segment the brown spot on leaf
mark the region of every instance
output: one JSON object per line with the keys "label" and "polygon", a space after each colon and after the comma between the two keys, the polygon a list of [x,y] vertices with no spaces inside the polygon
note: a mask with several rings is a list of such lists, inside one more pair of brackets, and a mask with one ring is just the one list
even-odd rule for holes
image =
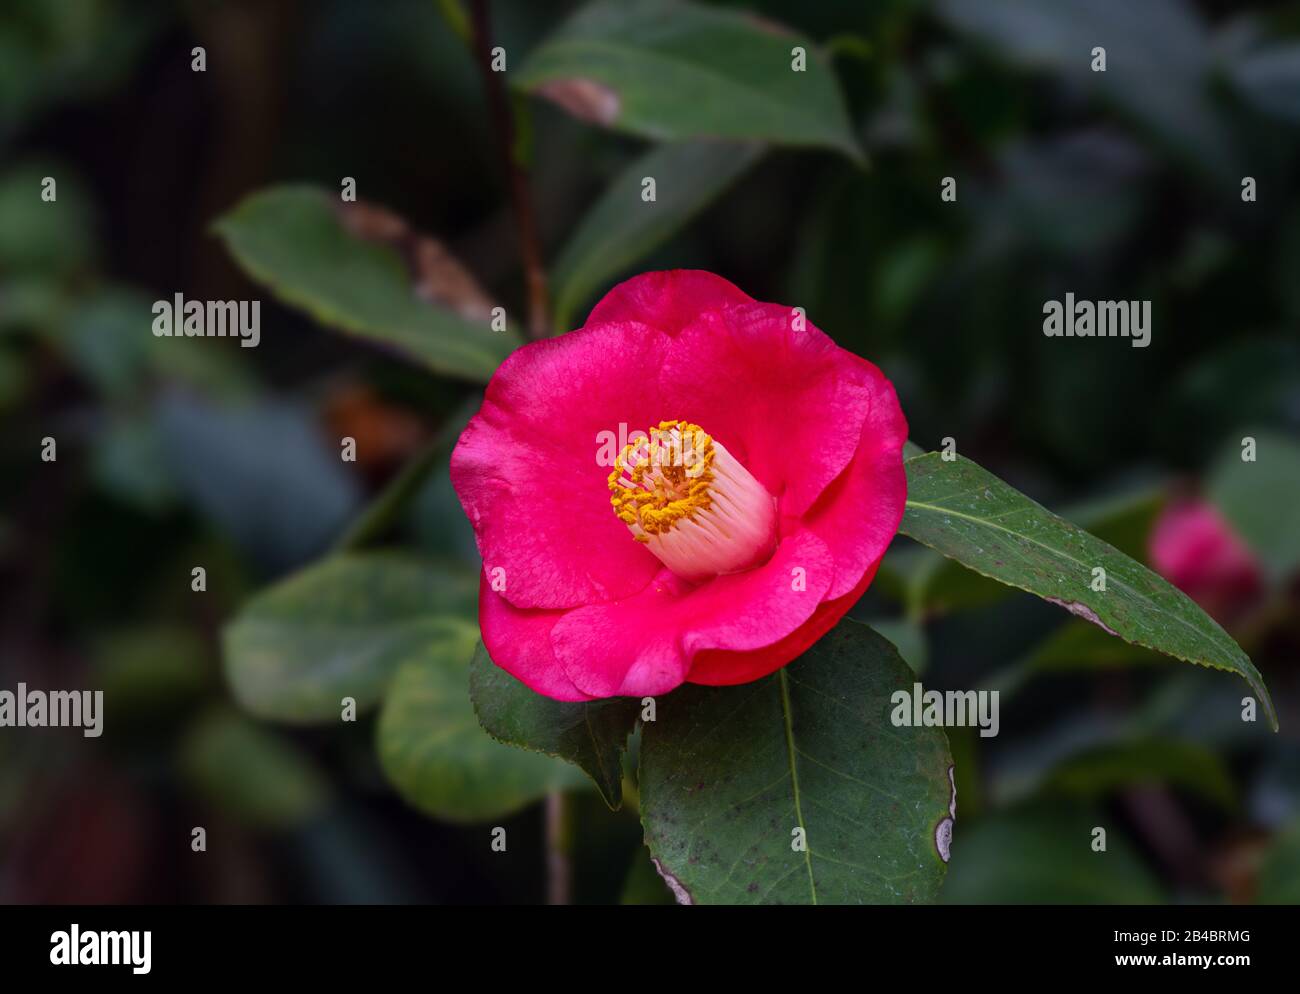
{"label": "brown spot on leaf", "polygon": [[679,905],[693,905],[693,898],[689,892],[674,875],[666,871],[658,859],[652,857],[652,862],[656,870],[672,892]]}
{"label": "brown spot on leaf", "polygon": [[537,93],[557,104],[574,116],[582,120],[606,126],[612,124],[618,117],[621,107],[621,101],[618,93],[605,84],[591,79],[575,77],[548,81],[537,88]]}
{"label": "brown spot on leaf", "polygon": [[783,24],[765,16],[750,12],[742,15],[744,20],[753,27],[766,34],[782,37],[791,37],[795,34],[790,28]]}
{"label": "brown spot on leaf", "polygon": [[338,215],[345,228],[353,235],[365,241],[385,245],[397,251],[407,268],[416,295],[425,302],[445,307],[469,320],[488,322],[495,304],[468,270],[437,240],[412,229],[404,218],[387,208],[364,201],[339,205]]}
{"label": "brown spot on leaf", "polygon": [[1077,601],[1070,601],[1046,596],[1047,601],[1062,607],[1074,614],[1100,627],[1112,636],[1119,637],[1118,633],[1105,624],[1092,609]]}
{"label": "brown spot on leaf", "polygon": [[939,822],[935,832],[935,842],[936,848],[943,862],[948,863],[950,856],[950,850],[952,833],[954,821],[951,817],[945,817]]}

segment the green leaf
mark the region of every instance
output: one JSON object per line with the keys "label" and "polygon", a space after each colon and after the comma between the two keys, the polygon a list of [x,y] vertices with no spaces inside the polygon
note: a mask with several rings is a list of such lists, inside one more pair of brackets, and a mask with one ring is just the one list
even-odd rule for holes
{"label": "green leaf", "polygon": [[[554,264],[552,280],[555,289],[557,330],[568,330],[577,311],[603,283],[625,271],[683,227],[763,155],[762,145],[702,141],[673,143],[654,148],[625,169],[586,214]],[[656,201],[642,201],[642,181],[647,176],[656,180]]]}
{"label": "green leaf", "polygon": [[[1163,899],[1155,880],[1114,823],[1095,810],[1056,804],[1014,809],[959,827],[953,842],[954,860],[943,889],[942,898],[945,904],[1155,904]],[[1099,826],[1107,831],[1105,852],[1092,851],[1093,830]]]}
{"label": "green leaf", "polygon": [[[1243,677],[1262,701],[1275,731],[1278,719],[1259,672],[1230,636],[1186,596],[1151,571],[1099,539],[1051,513],[966,458],[946,463],[935,453],[907,461],[908,497],[901,532],[983,575],[1050,600],[1123,639],[1185,661],[1233,672]],[[1093,590],[1093,568],[1106,570],[1106,590]]]}
{"label": "green leaf", "polygon": [[[892,548],[887,555],[881,571],[885,589],[906,603],[915,617],[981,608],[1002,599],[1009,591],[1006,587],[928,549],[912,546]],[[1122,552],[1134,557],[1141,556],[1150,527],[1164,500],[1163,492],[1151,487],[1144,487],[1138,490],[1088,501],[1066,509],[1066,516]]]}
{"label": "green leaf", "polygon": [[234,713],[213,712],[196,724],[180,748],[181,769],[193,788],[217,810],[255,827],[282,829],[294,827],[322,813],[330,799],[330,787],[321,773],[297,747],[283,737]]}
{"label": "green leaf", "polygon": [[253,194],[216,222],[215,229],[240,265],[252,278],[264,284],[284,303],[305,310],[321,323],[398,350],[436,372],[484,382],[520,341],[513,332],[493,332],[488,324],[467,319],[452,311],[423,302],[414,292],[407,269],[398,254],[389,247],[355,237],[346,230],[327,192],[307,186],[280,186]]}
{"label": "green leaf", "polygon": [[466,631],[458,639],[426,646],[398,669],[378,719],[378,756],[388,778],[409,803],[435,818],[460,823],[480,822],[510,814],[553,791],[585,786],[586,780],[579,771],[557,760],[512,748],[496,742],[478,725],[468,692],[471,660],[478,632]]}
{"label": "green leaf", "polygon": [[1258,432],[1253,436],[1256,441],[1255,462],[1243,462],[1241,444],[1231,443],[1213,467],[1208,482],[1208,496],[1254,553],[1259,557],[1274,582],[1281,581],[1300,566],[1300,447],[1291,439],[1276,433]]}
{"label": "green leaf", "polygon": [[[657,703],[657,720],[644,725],[640,767],[641,810],[647,843],[659,869],[684,903],[892,903],[933,901],[942,880],[955,807],[948,742],[940,729],[892,726],[890,695],[913,684],[913,675],[889,642],[861,624],[844,622],[793,663],[767,678],[738,687],[710,688],[687,685]],[[805,829],[807,851],[795,851],[796,827]]]}
{"label": "green leaf", "polygon": [[482,727],[497,741],[563,759],[580,767],[596,785],[609,807],[615,810],[622,802],[622,759],[629,735],[634,729],[641,703],[634,698],[612,698],[588,702],[559,702],[536,693],[493,663],[481,643],[475,651],[470,669],[470,696]]}
{"label": "green leaf", "polygon": [[[810,41],[779,25],[739,12],[672,0],[607,0],[586,6],[547,38],[512,76],[515,87],[550,98],[583,119],[658,140],[694,138],[753,139],[779,144],[833,148],[860,162],[863,155],[852,134],[846,109],[829,63]],[[795,46],[806,51],[806,71],[792,71]]]}
{"label": "green leaf", "polygon": [[376,703],[397,666],[444,643],[460,644],[473,626],[478,578],[469,570],[414,561],[390,554],[339,555],[303,570],[256,596],[224,630],[225,669],[237,700],[252,714],[281,721],[303,723],[339,721],[342,697],[353,697],[360,711]]}

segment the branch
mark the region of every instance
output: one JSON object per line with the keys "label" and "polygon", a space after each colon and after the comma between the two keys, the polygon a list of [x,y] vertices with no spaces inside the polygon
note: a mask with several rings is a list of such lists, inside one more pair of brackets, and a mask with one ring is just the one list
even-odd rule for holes
{"label": "branch", "polygon": [[541,339],[549,334],[549,305],[546,279],[532,198],[525,171],[516,152],[516,131],[514,118],[503,81],[503,73],[493,71],[489,0],[474,0],[472,8],[474,52],[482,74],[490,112],[494,121],[518,227],[522,258],[527,287],[528,313],[527,329],[530,339]]}

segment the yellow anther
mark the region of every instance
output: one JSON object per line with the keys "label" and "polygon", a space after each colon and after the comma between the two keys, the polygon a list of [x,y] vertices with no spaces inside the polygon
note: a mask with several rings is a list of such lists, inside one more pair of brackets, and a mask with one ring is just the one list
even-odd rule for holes
{"label": "yellow anther", "polygon": [[688,520],[711,505],[712,466],[714,455],[713,439],[697,425],[682,421],[663,421],[646,433],[647,438],[627,444],[618,457],[608,479],[612,505],[618,517],[634,529],[640,541],[649,541],[647,536],[670,531],[680,520]]}

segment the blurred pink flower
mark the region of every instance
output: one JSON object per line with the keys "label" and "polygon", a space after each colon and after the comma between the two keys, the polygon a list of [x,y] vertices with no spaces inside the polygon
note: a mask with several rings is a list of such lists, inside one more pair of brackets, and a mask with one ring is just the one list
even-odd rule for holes
{"label": "blurred pink flower", "polygon": [[1164,508],[1153,527],[1149,541],[1149,558],[1156,571],[1185,592],[1220,621],[1232,616],[1261,591],[1261,568],[1254,555],[1213,505],[1201,499],[1183,499],[1171,503]]}
{"label": "blurred pink flower", "polygon": [[647,273],[615,287],[594,309],[582,330],[519,348],[498,369],[451,459],[452,481],[473,526],[484,565],[479,608],[483,641],[493,661],[539,693],[561,700],[662,694],[685,682],[722,685],[754,681],[793,660],[834,625],[867,588],[902,518],[907,488],[901,453],[908,429],[892,386],[875,365],[838,347],[793,308],[756,302],[727,281],[704,271]]}

